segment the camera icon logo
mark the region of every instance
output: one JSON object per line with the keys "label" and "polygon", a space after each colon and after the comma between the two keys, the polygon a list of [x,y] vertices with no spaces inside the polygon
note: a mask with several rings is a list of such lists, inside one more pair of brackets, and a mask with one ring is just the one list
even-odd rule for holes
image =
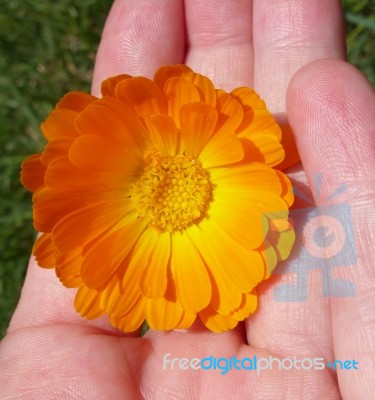
{"label": "camera icon logo", "polygon": [[[292,273],[296,275],[296,282],[292,284],[281,283],[276,286],[273,293],[274,300],[280,302],[306,302],[308,297],[308,271],[313,270],[320,270],[322,274],[322,296],[327,297],[351,297],[355,295],[356,288],[353,282],[342,279],[333,278],[333,269],[339,267],[352,267],[357,261],[354,230],[353,229],[351,207],[347,204],[328,204],[320,206],[293,210],[290,211],[290,218],[294,227],[296,236],[294,251],[289,259],[281,263],[276,273],[288,274]],[[322,175],[318,174],[315,178],[315,191],[319,197],[321,187]],[[333,199],[346,190],[346,185],[341,185],[326,201]],[[295,187],[295,195],[307,200],[311,203],[313,202]]]}

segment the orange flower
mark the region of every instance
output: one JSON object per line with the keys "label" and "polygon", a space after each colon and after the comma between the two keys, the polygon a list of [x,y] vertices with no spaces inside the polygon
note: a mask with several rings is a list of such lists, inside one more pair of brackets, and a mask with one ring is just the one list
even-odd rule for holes
{"label": "orange flower", "polygon": [[198,316],[211,331],[230,330],[256,310],[257,303],[256,286],[270,274],[277,262],[288,257],[294,240],[294,233],[288,222],[288,209],[294,200],[289,179],[274,167],[284,160],[284,150],[281,144],[281,130],[257,94],[249,88],[239,88],[229,93],[215,89],[211,81],[183,65],[163,67],[156,72],[153,80],[125,75],[110,78],[102,83],[102,99],[78,92],[71,92],[62,99],[41,127],[48,142],[44,151],[25,159],[20,180],[33,193],[35,228],[43,233],[36,242],[33,252],[40,267],[55,268],[57,276],[65,286],[78,288],[74,306],[80,314],[91,319],[106,313],[114,326],[127,332],[135,331],[146,320],[151,328],[161,330],[190,327]]}

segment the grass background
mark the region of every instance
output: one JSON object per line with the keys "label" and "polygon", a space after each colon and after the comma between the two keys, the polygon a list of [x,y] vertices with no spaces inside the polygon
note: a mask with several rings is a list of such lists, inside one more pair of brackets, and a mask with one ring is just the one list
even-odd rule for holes
{"label": "grass background", "polygon": [[[32,227],[31,196],[19,184],[19,165],[25,157],[42,149],[43,143],[39,129],[39,124],[64,94],[71,90],[89,91],[95,54],[106,16],[113,0],[87,0],[83,1],[67,0],[0,0],[0,179],[0,339],[4,333],[18,299],[35,233]],[[343,0],[347,30],[348,60],[358,67],[375,86],[375,2],[371,0]]]}

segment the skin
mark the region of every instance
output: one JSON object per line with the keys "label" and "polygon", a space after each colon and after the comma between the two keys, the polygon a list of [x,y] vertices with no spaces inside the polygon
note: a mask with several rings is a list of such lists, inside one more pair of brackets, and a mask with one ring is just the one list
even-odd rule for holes
{"label": "skin", "polygon": [[[375,95],[369,83],[356,69],[346,63],[342,13],[339,1],[267,0],[120,0],[115,2],[105,28],[97,57],[92,92],[97,95],[100,82],[108,76],[124,72],[151,77],[160,65],[184,62],[197,71],[210,77],[217,86],[229,90],[242,85],[254,87],[265,100],[271,111],[283,119],[287,114],[295,135],[303,165],[289,172],[293,180],[303,186],[311,185],[315,172],[323,173],[323,194],[329,195],[344,181],[348,189],[339,199],[351,207],[357,258],[355,265],[336,269],[335,276],[352,281],[356,287],[355,297],[323,297],[321,293],[321,271],[309,271],[309,293],[307,301],[295,303],[273,301],[273,291],[276,283],[288,277],[273,277],[259,287],[260,304],[257,312],[235,330],[218,334],[210,333],[197,323],[191,330],[165,333],[149,331],[144,338],[125,335],[111,328],[105,317],[95,321],[85,321],[75,314],[72,305],[75,292],[62,287],[51,270],[42,270],[31,260],[21,298],[7,333],[0,346],[0,385],[3,399],[239,399],[371,399],[375,390],[375,274],[372,257],[375,246],[375,181],[373,172],[375,161]],[[328,362],[337,359],[358,361],[359,370],[268,370],[258,375],[255,371],[231,371],[222,376],[219,371],[163,369],[163,356],[171,352],[171,357],[260,357],[324,357]]]}

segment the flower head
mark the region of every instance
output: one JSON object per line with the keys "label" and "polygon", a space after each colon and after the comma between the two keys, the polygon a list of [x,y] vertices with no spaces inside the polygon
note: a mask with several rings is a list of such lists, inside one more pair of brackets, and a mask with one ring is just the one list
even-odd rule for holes
{"label": "flower head", "polygon": [[289,255],[295,234],[288,221],[288,209],[293,201],[291,184],[286,175],[274,168],[284,160],[284,150],[281,144],[281,130],[258,95],[250,88],[238,88],[229,93],[214,88],[212,82],[183,65],[160,68],[152,79],[122,75],[107,79],[102,85],[102,99],[79,92],[70,92],[60,101],[41,127],[48,142],[43,152],[30,157],[23,163],[21,181],[33,194],[35,228],[43,233],[36,242],[33,252],[40,267],[55,268],[57,276],[65,286],[78,288],[74,306],[80,314],[91,319],[106,313],[114,326],[127,332],[135,331],[146,320],[151,328],[161,330],[190,327],[197,317],[212,331],[221,331],[232,328],[255,311],[257,304],[256,286],[270,275],[277,263]]}

